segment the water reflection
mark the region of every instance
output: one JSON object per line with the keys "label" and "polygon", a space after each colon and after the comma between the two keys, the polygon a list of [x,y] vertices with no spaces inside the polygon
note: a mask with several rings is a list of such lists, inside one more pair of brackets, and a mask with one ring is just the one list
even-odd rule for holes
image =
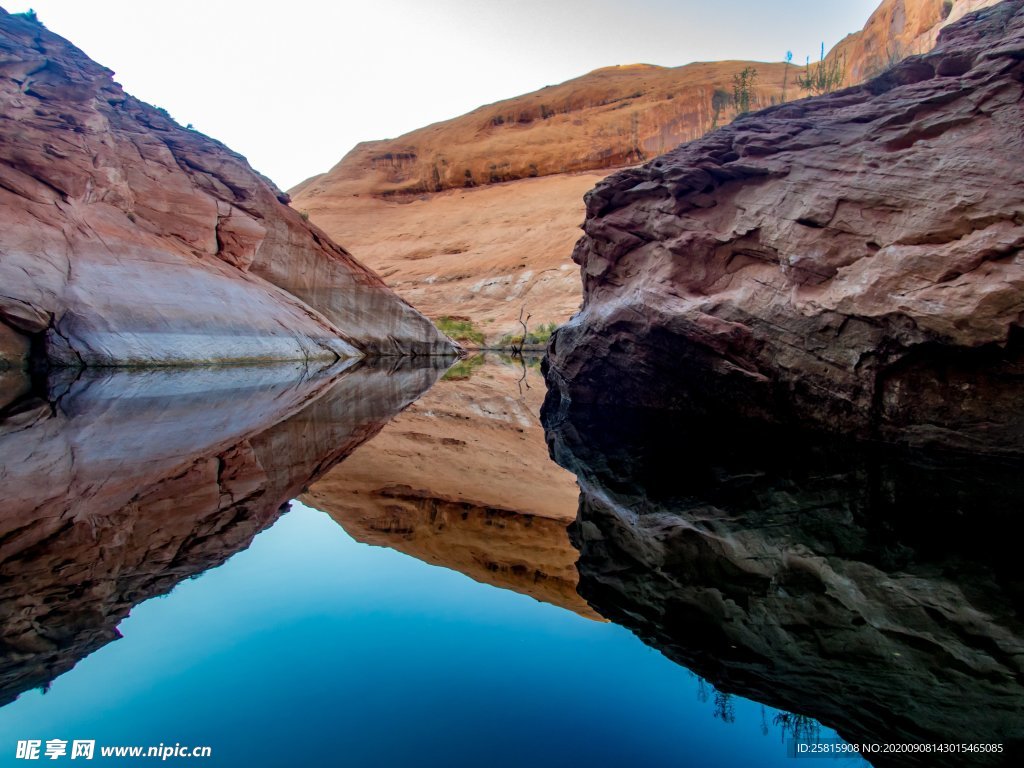
{"label": "water reflection", "polygon": [[369,437],[431,385],[443,370],[423,367],[386,370],[349,364],[316,371],[290,366],[144,371],[90,372],[51,382],[42,397],[20,401],[0,424],[0,486],[5,506],[0,528],[0,699],[5,704],[27,689],[46,685],[93,651],[118,637],[117,625],[135,605],[221,563],[250,544],[254,536],[276,520],[285,504]]}
{"label": "water reflection", "polygon": [[520,592],[591,618],[599,618],[577,592],[576,551],[568,539],[567,526],[576,516],[578,493],[574,477],[549,459],[538,415],[545,391],[537,360],[503,361],[493,355],[481,355],[456,363],[428,393],[384,428],[376,438],[360,448],[348,461],[315,482],[301,500],[329,513],[355,540],[398,550],[427,562],[457,570],[481,582]]}
{"label": "water reflection", "polygon": [[717,688],[816,718],[854,742],[1003,743],[1009,753],[1001,755],[881,755],[871,761],[878,765],[1020,765],[1024,738],[1024,581],[1020,576],[1017,532],[1024,481],[1019,465],[881,452],[738,425],[654,414],[564,409],[552,398],[544,414],[553,457],[580,478],[580,511],[571,533],[579,549],[580,594],[602,615],[628,628],[667,656],[710,680]]}
{"label": "water reflection", "polygon": [[[288,367],[93,374],[57,382],[37,400],[20,390],[0,427],[0,490],[5,501],[0,546],[0,702],[55,679],[131,626],[132,650],[92,654],[47,701],[27,696],[4,710],[13,738],[30,722],[71,729],[88,720],[88,681],[109,680],[108,715],[87,721],[126,742],[144,730],[160,741],[164,719],[233,750],[226,764],[261,765],[259,749],[245,742],[252,716],[277,700],[295,701],[296,714],[273,721],[278,759],[287,760],[289,740],[345,721],[353,764],[379,764],[369,730],[385,728],[396,705],[437,748],[437,764],[468,764],[502,743],[506,716],[543,740],[519,740],[506,764],[558,765],[638,755],[638,764],[669,765],[696,753],[704,765],[782,764],[786,758],[777,734],[830,736],[813,717],[858,741],[996,741],[1016,749],[1022,737],[1022,595],[1012,528],[1024,479],[1015,465],[974,466],[886,456],[748,430],[605,412],[547,413],[547,440],[539,415],[545,389],[535,364],[479,357],[449,369],[340,367],[317,371]],[[231,558],[229,565],[167,598],[178,608],[132,608]],[[164,669],[167,647],[139,643],[170,630],[180,671]],[[305,509],[267,531],[296,496],[331,517]],[[473,726],[445,732],[450,712],[474,709]],[[415,744],[391,737],[395,761],[421,757]],[[135,665],[122,702],[116,669],[130,656]],[[225,680],[209,707],[194,700],[214,680]],[[351,542],[339,525],[356,540],[404,553],[437,568]],[[506,708],[497,719],[469,702],[486,699]],[[651,652],[605,619],[628,628],[675,663]],[[169,709],[169,674],[185,698]],[[204,617],[195,627],[172,629],[197,610]],[[258,535],[263,548],[234,559]],[[960,754],[946,764],[985,764]],[[449,712],[433,703],[438,698],[460,703]]]}

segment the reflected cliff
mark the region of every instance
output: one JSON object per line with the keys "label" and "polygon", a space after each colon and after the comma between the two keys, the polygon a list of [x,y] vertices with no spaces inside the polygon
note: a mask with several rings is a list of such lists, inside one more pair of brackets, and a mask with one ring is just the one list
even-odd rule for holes
{"label": "reflected cliff", "polygon": [[791,434],[628,411],[558,410],[554,398],[543,414],[553,458],[578,476],[581,491],[579,516],[571,532],[579,551],[580,594],[603,616],[632,630],[642,640],[723,690],[818,719],[851,742],[1004,743],[1004,755],[882,755],[871,758],[874,765],[1020,765],[1024,739],[1024,584],[1019,567],[1019,519],[1024,480],[1019,463],[987,463],[809,441]]}
{"label": "reflected cliff", "polygon": [[116,627],[135,605],[223,562],[247,546],[287,508],[287,502],[379,430],[393,416],[431,386],[444,369],[425,367],[382,368],[348,362],[316,371],[300,366],[102,372],[86,371],[64,380],[54,378],[40,397],[31,398],[21,384],[0,425],[0,496],[4,504],[0,533],[0,705],[31,688],[46,685],[84,657],[119,636]]}
{"label": "reflected cliff", "polygon": [[574,477],[549,459],[539,416],[546,389],[536,360],[511,360],[488,354],[463,360],[452,367],[434,387],[345,462],[312,485],[301,501],[329,513],[358,542],[393,548],[428,563],[464,573],[474,580],[518,592],[595,619],[599,618],[577,592],[576,551],[568,538],[567,527],[575,518],[579,497]]}

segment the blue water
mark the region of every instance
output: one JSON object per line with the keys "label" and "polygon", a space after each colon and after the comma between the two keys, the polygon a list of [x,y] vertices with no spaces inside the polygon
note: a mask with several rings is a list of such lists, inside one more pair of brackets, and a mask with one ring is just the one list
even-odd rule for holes
{"label": "blue water", "polygon": [[200,745],[212,747],[211,759],[169,759],[166,763],[214,766],[701,766],[794,766],[773,719],[777,712],[747,700],[732,698],[733,722],[715,716],[715,691],[617,625],[595,622],[531,598],[478,583],[461,574],[427,564],[393,551],[357,543],[326,515],[295,502],[290,512],[224,565],[177,586],[171,594],[140,604],[119,628],[125,637],[98,650],[54,682],[46,694],[33,690],[0,711],[0,761],[4,764],[81,764],[66,757],[34,763],[14,759],[17,739],[95,739],[97,764],[160,764],[160,760],[99,759],[99,745]]}

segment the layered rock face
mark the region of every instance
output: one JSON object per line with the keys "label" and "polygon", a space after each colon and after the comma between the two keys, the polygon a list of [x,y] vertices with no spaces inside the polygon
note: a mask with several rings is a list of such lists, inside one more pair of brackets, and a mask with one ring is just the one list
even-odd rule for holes
{"label": "layered rock face", "polygon": [[577,593],[576,552],[568,539],[567,526],[576,516],[578,492],[573,476],[549,460],[538,415],[545,388],[538,371],[479,357],[458,364],[422,398],[388,424],[374,440],[359,448],[349,459],[312,484],[300,500],[329,514],[357,541],[392,548],[429,563],[458,571],[480,582],[519,592],[592,618],[597,617]]}
{"label": "layered rock face", "polygon": [[1024,451],[1024,400],[1020,398],[1022,308],[1024,303],[1024,139],[1020,131],[1020,103],[1024,89],[1024,2],[1009,0],[948,26],[934,52],[907,60],[864,86],[755,113],[640,168],[624,171],[602,182],[587,197],[588,217],[573,259],[582,266],[585,308],[555,336],[549,350],[549,382],[568,400],[740,414],[768,421],[805,424],[865,437],[994,452]]}
{"label": "layered rock face", "polygon": [[1024,602],[1016,535],[1022,486],[1019,468],[1011,463],[935,459],[830,440],[803,441],[784,429],[751,429],[749,424],[577,407],[561,417],[554,408],[544,412],[553,457],[579,477],[580,512],[571,534],[579,550],[580,594],[603,616],[624,626],[671,659],[709,680],[716,688],[820,721],[853,743],[937,743],[1002,744],[1002,753],[868,755],[873,765],[926,766],[1021,765],[1024,753]]}
{"label": "layered rock face", "polygon": [[25,406],[0,424],[0,492],[6,508],[0,534],[0,705],[66,671],[86,655],[120,636],[116,627],[136,603],[170,591],[178,582],[225,562],[280,516],[287,502],[379,430],[385,422],[431,386],[441,369],[407,367],[386,371],[348,361],[311,374],[305,363],[250,369],[239,367],[84,374],[52,389],[49,401]]}
{"label": "layered rock face", "polygon": [[32,19],[0,11],[0,281],[0,356],[8,365],[23,366],[28,353],[57,365],[165,364],[349,357],[370,354],[451,354],[452,346],[425,318],[385,287],[381,280],[285,204],[287,197],[222,144],[178,125],[163,112],[125,94],[106,70]]}

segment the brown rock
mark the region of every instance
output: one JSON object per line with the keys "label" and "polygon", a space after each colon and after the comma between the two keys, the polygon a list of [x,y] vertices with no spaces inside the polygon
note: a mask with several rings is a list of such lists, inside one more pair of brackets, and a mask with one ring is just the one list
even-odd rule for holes
{"label": "brown rock", "polygon": [[0,196],[3,206],[0,246],[0,319],[22,331],[44,336],[47,357],[56,364],[95,365],[326,358],[379,354],[449,354],[453,349],[423,316],[392,294],[377,277],[281,201],[288,198],[223,145],[175,123],[166,113],[126,95],[106,71],[69,43],[28,18],[0,11]]}
{"label": "brown rock", "polygon": [[[585,234],[573,253],[583,272],[585,308],[551,343],[549,379],[564,397],[580,402],[617,402],[656,407],[726,410],[762,419],[810,425],[888,440],[1017,453],[1024,449],[1024,401],[1020,396],[1024,270],[1024,140],[1019,129],[1024,33],[1024,2],[1009,0],[949,26],[933,53],[911,59],[860,87],[759,112],[648,164],[610,177],[588,195]],[[939,74],[946,61],[969,62],[962,74]]]}
{"label": "brown rock", "polygon": [[27,367],[30,346],[28,337],[0,321],[0,371],[11,368],[22,369]]}

